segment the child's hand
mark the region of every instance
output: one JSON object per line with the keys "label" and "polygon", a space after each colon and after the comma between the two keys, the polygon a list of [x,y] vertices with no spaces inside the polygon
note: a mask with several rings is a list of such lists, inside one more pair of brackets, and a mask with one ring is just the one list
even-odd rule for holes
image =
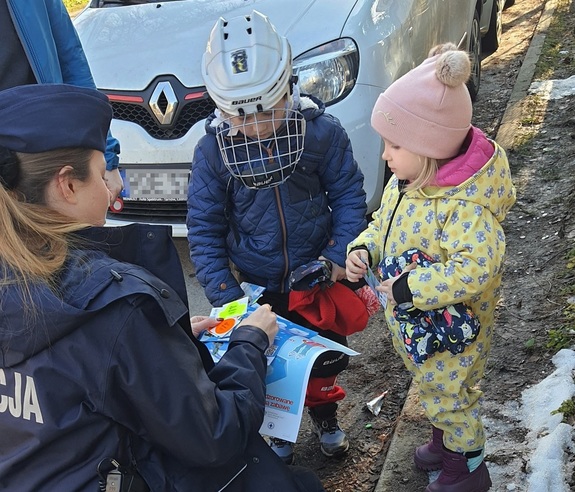
{"label": "child's hand", "polygon": [[387,298],[387,302],[393,305],[397,304],[393,296],[393,291],[392,287],[393,285],[399,277],[395,277],[381,282],[379,286],[376,286],[376,290],[385,294]]}
{"label": "child's hand", "polygon": [[346,277],[346,269],[334,263],[332,263],[332,270],[331,281],[334,282],[345,279]]}
{"label": "child's hand", "polygon": [[415,269],[417,267],[417,263],[413,262],[405,267],[402,272],[402,274],[390,279],[385,280],[381,282],[379,286],[376,287],[376,290],[385,294],[387,297],[388,302],[392,305],[396,305],[397,303],[393,296],[393,284],[405,273]]}
{"label": "child's hand", "polygon": [[332,261],[322,256],[321,256],[317,259],[324,261],[328,261],[331,263],[332,271],[331,276],[330,278],[331,282],[336,282],[340,280],[342,280],[346,278],[346,273],[345,269]]}
{"label": "child's hand", "polygon": [[367,251],[362,249],[358,249],[350,252],[346,260],[346,275],[347,279],[351,282],[356,282],[362,279],[367,271],[367,266],[369,257]]}
{"label": "child's hand", "polygon": [[203,332],[210,329],[217,325],[219,321],[214,318],[209,317],[205,316],[192,316],[190,319],[192,328],[192,332],[194,337],[198,338]]}
{"label": "child's hand", "polygon": [[269,304],[265,304],[259,307],[239,324],[238,326],[247,325],[259,328],[265,332],[268,337],[270,346],[272,344],[278,331],[277,316],[272,310],[271,306]]}

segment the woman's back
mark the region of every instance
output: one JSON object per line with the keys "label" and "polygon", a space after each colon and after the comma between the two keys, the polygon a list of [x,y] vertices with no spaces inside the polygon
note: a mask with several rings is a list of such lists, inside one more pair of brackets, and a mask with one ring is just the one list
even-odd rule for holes
{"label": "woman's back", "polygon": [[[0,229],[3,235],[0,255],[0,489],[27,492],[68,490],[92,492],[105,486],[107,475],[119,462],[125,481],[135,477],[141,486],[129,488],[133,492],[274,490],[278,491],[323,490],[314,474],[303,473],[312,488],[304,487],[259,435],[265,404],[266,351],[278,330],[276,318],[269,305],[260,307],[235,329],[227,352],[215,367],[205,346],[192,335],[181,266],[166,226],[102,227],[112,196],[105,183],[104,148],[113,111],[106,97],[95,90],[56,84],[18,87],[0,92]],[[203,319],[198,327],[215,326],[216,320]]]}

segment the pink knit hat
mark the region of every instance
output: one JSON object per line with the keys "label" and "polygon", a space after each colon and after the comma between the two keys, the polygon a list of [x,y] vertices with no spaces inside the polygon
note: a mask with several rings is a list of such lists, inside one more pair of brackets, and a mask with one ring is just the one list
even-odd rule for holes
{"label": "pink knit hat", "polygon": [[390,85],[386,91],[380,95],[374,107],[371,118],[371,125],[383,138],[418,155],[439,159],[451,158],[457,154],[471,126],[472,110],[472,103],[466,83],[470,75],[470,60],[466,52],[458,50],[452,42],[434,47],[425,61]]}

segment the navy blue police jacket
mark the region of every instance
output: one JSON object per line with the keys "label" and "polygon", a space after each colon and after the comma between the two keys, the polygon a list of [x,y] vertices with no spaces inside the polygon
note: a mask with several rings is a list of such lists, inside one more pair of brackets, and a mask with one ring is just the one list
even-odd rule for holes
{"label": "navy blue police jacket", "polygon": [[188,195],[187,225],[191,256],[198,280],[205,290],[206,297],[215,307],[244,296],[243,292],[230,268],[230,260],[247,281],[264,287],[270,292],[288,292],[289,272],[322,255],[342,267],[345,261],[347,244],[356,238],[366,227],[366,197],[363,187],[363,175],[354,158],[351,143],[345,130],[334,116],[324,112],[325,105],[311,96],[303,96],[299,108],[306,122],[303,152],[293,174],[283,183],[273,188],[256,190],[245,187],[229,173],[221,157],[212,122],[214,115],[206,122],[206,134],[199,141],[194,152]]}
{"label": "navy blue police jacket", "polygon": [[77,235],[81,245],[73,249],[52,290],[44,285],[31,285],[32,306],[22,307],[21,295],[11,286],[3,286],[0,307],[0,490],[24,492],[98,491],[97,465],[103,460],[114,457],[125,465],[133,461],[152,491],[298,491],[289,471],[258,434],[264,411],[267,337],[262,330],[244,326],[234,333],[228,352],[215,367],[205,347],[191,335],[183,274],[168,227],[136,225],[118,228],[91,228]]}

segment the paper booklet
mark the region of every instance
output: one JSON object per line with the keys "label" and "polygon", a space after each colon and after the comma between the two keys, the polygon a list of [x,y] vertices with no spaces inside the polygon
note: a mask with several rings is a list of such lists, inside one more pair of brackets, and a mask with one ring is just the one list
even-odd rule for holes
{"label": "paper booklet", "polygon": [[[351,356],[359,355],[356,351],[320,336],[316,332],[296,324],[278,315],[279,331],[273,343],[266,352],[268,367],[266,378],[266,403],[264,420],[260,429],[261,434],[296,443],[302,417],[308,380],[313,364],[319,355],[330,350],[339,351]],[[230,335],[241,320],[257,309],[255,302],[261,295],[265,288],[251,284],[243,283],[241,285],[247,297],[212,310],[211,316],[222,319],[221,323],[201,336],[200,340],[205,343],[216,363],[221,359],[228,347]]]}

